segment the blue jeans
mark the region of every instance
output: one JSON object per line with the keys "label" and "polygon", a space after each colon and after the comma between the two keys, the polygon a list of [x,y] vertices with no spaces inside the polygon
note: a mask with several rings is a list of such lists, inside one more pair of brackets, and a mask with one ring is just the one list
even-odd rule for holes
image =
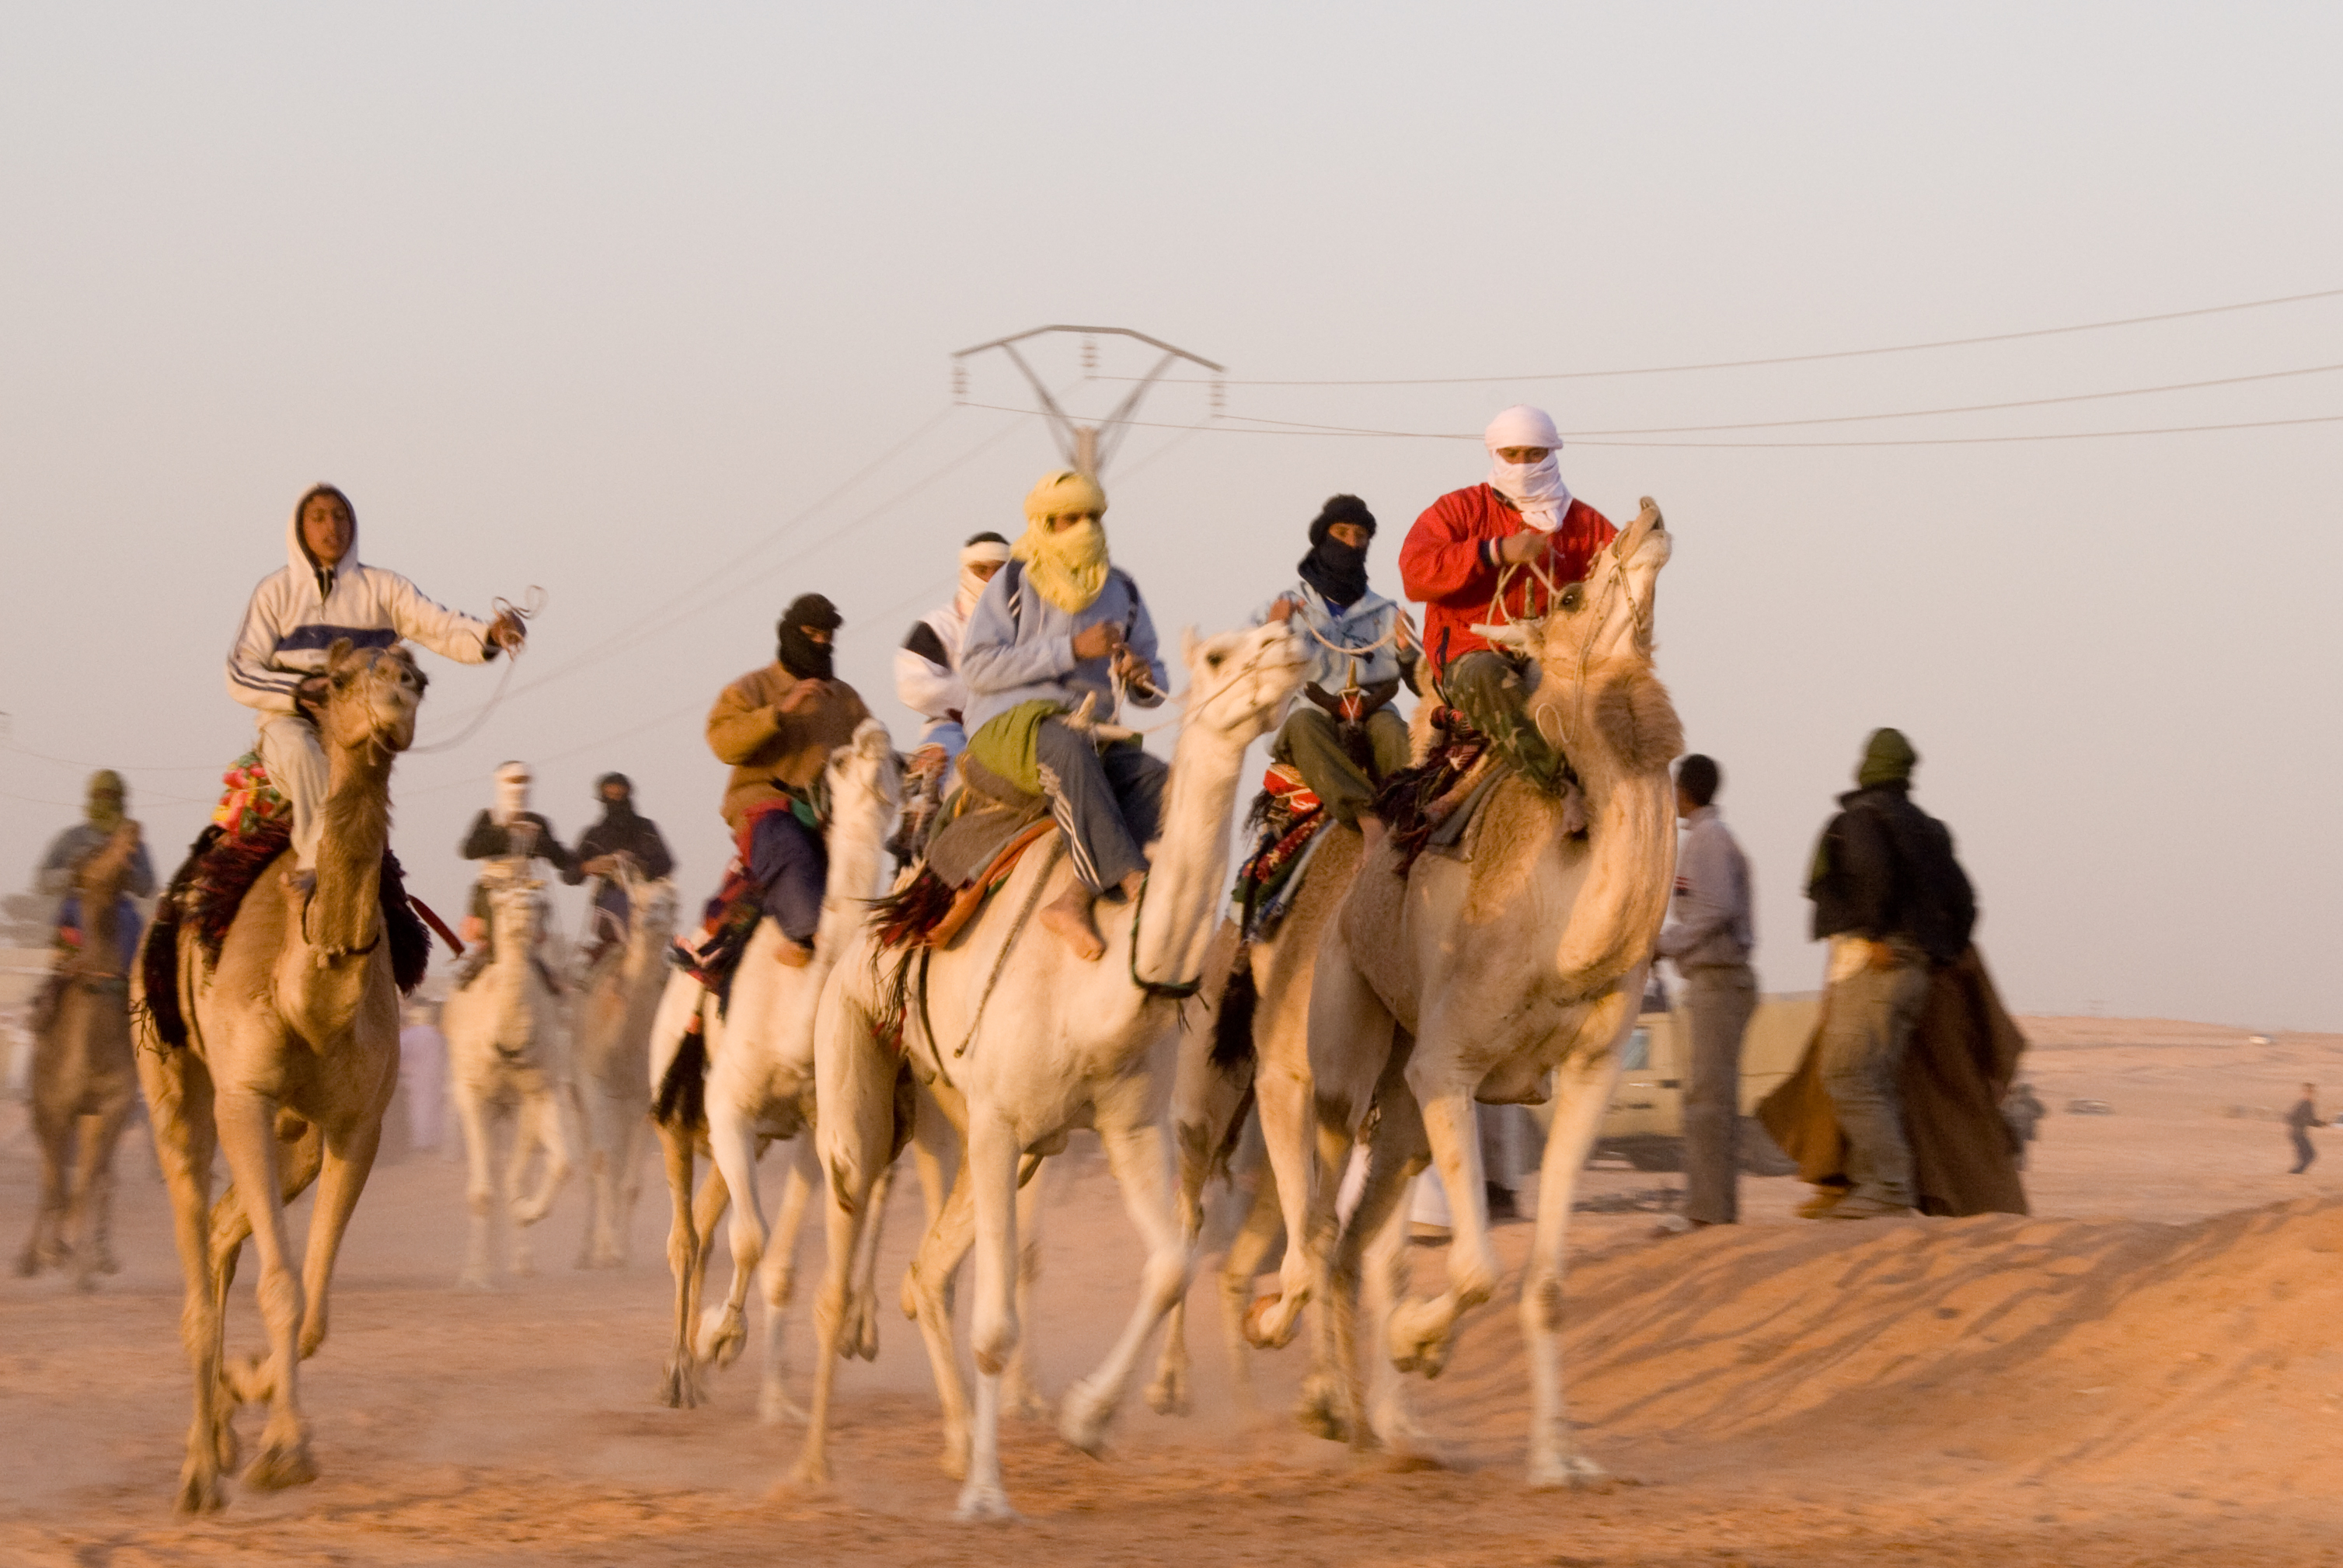
{"label": "blue jeans", "polygon": [[1047,719],[1036,733],[1036,749],[1044,791],[1083,886],[1099,893],[1147,869],[1142,846],[1160,833],[1162,796],[1169,766],[1134,743],[1112,743],[1102,753],[1090,738],[1057,719]]}

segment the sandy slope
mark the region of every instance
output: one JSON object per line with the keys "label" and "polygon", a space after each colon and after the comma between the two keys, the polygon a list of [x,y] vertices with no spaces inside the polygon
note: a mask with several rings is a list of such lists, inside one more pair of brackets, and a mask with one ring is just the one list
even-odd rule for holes
{"label": "sandy slope", "polygon": [[[1299,1370],[1298,1349],[1260,1361],[1263,1416],[1236,1412],[1205,1295],[1198,1292],[1199,1414],[1182,1422],[1131,1407],[1103,1464],[1068,1452],[1041,1425],[1017,1424],[1007,1446],[1010,1486],[1030,1521],[1011,1534],[950,1526],[924,1362],[908,1326],[890,1321],[880,1362],[844,1372],[839,1487],[820,1497],[778,1490],[796,1434],[754,1424],[747,1377],[727,1373],[713,1409],[669,1412],[648,1398],[665,1330],[659,1216],[646,1210],[632,1271],[585,1276],[565,1267],[580,1214],[573,1190],[543,1232],[548,1273],[482,1298],[451,1291],[462,1242],[458,1168],[423,1156],[383,1169],[358,1215],[328,1344],[305,1378],[324,1480],[290,1495],[236,1494],[222,1519],[183,1526],[166,1512],[186,1408],[176,1337],[177,1288],[159,1190],[136,1155],[126,1164],[123,1275],[86,1299],[49,1280],[0,1283],[0,1563],[522,1563],[1276,1562],[1282,1563],[2298,1563],[2343,1560],[2330,1478],[2343,1456],[2343,1179],[2286,1178],[2278,1124],[2225,1110],[2281,1104],[2301,1077],[2343,1079],[2343,1040],[2142,1022],[2038,1020],[2030,1072],[2046,1100],[2107,1099],[2115,1116],[2053,1115],[2032,1176],[2038,1216],[1834,1228],[1789,1221],[1795,1182],[1751,1182],[1745,1227],[1661,1241],[1636,1214],[1582,1215],[1571,1285],[1574,1406],[1590,1452],[1633,1483],[1602,1495],[1529,1495],[1517,1483],[1526,1413],[1510,1300],[1473,1321],[1450,1373],[1423,1389],[1423,1418],[1452,1447],[1453,1470],[1400,1473],[1301,1435],[1281,1417]],[[1130,1304],[1136,1249],[1100,1162],[1076,1156],[1060,1187],[1038,1319],[1044,1382],[1061,1385],[1096,1357]],[[32,1164],[15,1109],[0,1125],[0,1225],[26,1218]],[[1644,1192],[1665,1179],[1598,1171],[1594,1192]],[[248,1292],[239,1292],[236,1343],[256,1342]],[[910,1244],[908,1201],[892,1231],[895,1259]],[[1519,1225],[1500,1232],[1510,1259],[1528,1240]],[[1414,1254],[1428,1284],[1442,1252]]]}

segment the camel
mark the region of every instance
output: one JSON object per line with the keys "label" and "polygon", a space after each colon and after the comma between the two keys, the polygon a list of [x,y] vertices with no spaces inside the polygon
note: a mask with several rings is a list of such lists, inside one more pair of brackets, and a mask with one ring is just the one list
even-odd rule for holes
{"label": "camel", "polygon": [[632,1221],[640,1191],[643,1138],[649,1113],[649,1060],[651,1026],[669,972],[664,959],[676,918],[677,892],[671,880],[644,880],[626,856],[612,874],[627,896],[628,919],[625,940],[609,950],[583,980],[571,1034],[582,1142],[590,1180],[588,1213],[577,1264],[581,1268],[624,1268],[629,1260]]}
{"label": "camel", "polygon": [[[1284,1343],[1312,1288],[1325,1292],[1318,1369],[1335,1380],[1353,1442],[1372,1442],[1355,1355],[1355,1289],[1371,1241],[1394,1274],[1404,1267],[1396,1211],[1408,1179],[1435,1162],[1453,1218],[1445,1293],[1392,1306],[1383,1330],[1392,1371],[1435,1375],[1444,1367],[1460,1317],[1495,1292],[1501,1271],[1490,1240],[1474,1103],[1538,1102],[1551,1091],[1554,1106],[1521,1312],[1534,1387],[1528,1480],[1540,1488],[1599,1481],[1601,1468],[1577,1453],[1564,1412],[1560,1341],[1564,1247],[1573,1193],[1619,1071],[1618,1047],[1633,1026],[1673,881],[1675,840],[1669,762],[1682,748],[1681,725],[1652,668],[1654,595],[1672,539],[1648,498],[1639,517],[1598,556],[1587,582],[1566,588],[1545,620],[1502,628],[1500,635],[1534,658],[1540,674],[1527,704],[1543,732],[1556,739],[1578,772],[1588,829],[1575,837],[1564,806],[1514,778],[1497,784],[1456,858],[1425,853],[1402,880],[1394,847],[1385,843],[1354,879],[1318,954],[1309,1008],[1309,1073],[1262,1071],[1255,1087],[1290,1234],[1279,1298],[1263,1302],[1252,1329],[1255,1343]],[[1379,1112],[1365,1190],[1337,1238],[1332,1180],[1372,1112]],[[1396,1446],[1417,1441],[1396,1381],[1379,1372],[1373,1427]]]}
{"label": "camel", "polygon": [[[536,1271],[526,1231],[545,1218],[571,1170],[570,1141],[565,1114],[576,1109],[568,1047],[557,1003],[534,953],[541,922],[540,879],[529,874],[525,859],[488,866],[481,877],[492,910],[493,953],[488,966],[444,1000],[441,1028],[447,1041],[451,1082],[468,1153],[469,1237],[459,1288],[491,1289],[495,1211],[505,1208],[512,1222],[510,1270],[523,1278]],[[495,1167],[497,1133],[509,1124],[511,1140],[499,1193]],[[522,1194],[531,1156],[543,1152],[536,1191]]]}
{"label": "camel", "polygon": [[[1104,957],[1088,961],[1033,926],[1032,910],[1074,881],[1061,838],[1051,835],[1028,851],[990,905],[951,946],[920,956],[905,998],[895,998],[868,921],[830,973],[816,1022],[817,1144],[829,1181],[827,1271],[814,1312],[820,1350],[800,1480],[828,1482],[828,1425],[837,1362],[856,1315],[852,1269],[877,1183],[900,1145],[910,1077],[916,1075],[961,1134],[966,1155],[945,1212],[930,1224],[905,1293],[916,1312],[945,1411],[947,1469],[966,1454],[958,1513],[965,1519],[1013,1517],[1001,1479],[998,1438],[1005,1372],[1021,1336],[1014,1293],[1019,1267],[1016,1202],[1020,1178],[1082,1124],[1095,1127],[1148,1252],[1140,1302],[1108,1361],[1061,1400],[1059,1432],[1078,1448],[1096,1453],[1153,1328],[1186,1290],[1192,1254],[1170,1203],[1161,1121],[1181,1000],[1193,992],[1224,892],[1233,797],[1246,747],[1279,721],[1302,682],[1305,658],[1289,628],[1274,625],[1184,643],[1191,684],[1165,796],[1163,833],[1128,920],[1111,903],[1101,910]],[[971,1416],[951,1339],[949,1285],[972,1227],[977,1265],[971,1341],[980,1380]]]}
{"label": "camel", "polygon": [[[261,878],[245,897],[212,966],[193,930],[178,935],[178,1002],[188,1027],[185,1047],[167,1047],[156,1032],[140,974],[133,978],[133,1015],[141,1021],[137,1066],[170,1198],[186,1292],[181,1329],[194,1373],[194,1413],[176,1504],[184,1513],[221,1507],[220,1474],[237,1462],[232,1419],[239,1402],[267,1401],[271,1409],[245,1484],[267,1491],[315,1479],[297,1384],[299,1362],[317,1352],[327,1333],[328,1292],[337,1251],[377,1154],[383,1114],[396,1089],[400,1010],[379,893],[390,820],[389,779],[395,757],[410,744],[426,679],[405,648],[357,651],[340,638],[327,651],[326,699],[317,724],[330,779],[312,891],[288,871]],[[247,1231],[259,1251],[258,1301],[269,1340],[268,1358],[230,1367],[224,1357],[226,1296]],[[283,1205],[315,1181],[317,1191],[301,1273],[293,1271]],[[215,1210],[210,1193],[215,1149],[225,1151],[232,1182]]]}
{"label": "camel", "polygon": [[42,1196],[17,1271],[24,1277],[72,1262],[76,1289],[93,1290],[98,1274],[119,1271],[109,1244],[116,1145],[136,1103],[137,1085],[128,1009],[128,977],[122,971],[118,899],[142,837],[139,823],[126,820],[75,869],[82,945],[61,960],[56,978],[60,990],[35,1044],[30,1083],[30,1111],[43,1163]]}
{"label": "camel", "polygon": [[[765,1318],[759,1417],[769,1423],[801,1415],[786,1395],[783,1330],[794,1284],[794,1251],[807,1201],[823,1180],[804,1130],[814,1120],[813,1020],[815,999],[868,901],[880,890],[886,838],[900,805],[901,768],[884,724],[867,719],[827,762],[824,779],[832,818],[826,837],[829,860],[823,908],[811,962],[794,968],[780,961],[786,940],[770,918],[759,921],[738,963],[728,1002],[720,1008],[689,974],[670,979],[654,1028],[653,1053],[675,1219],[669,1251],[677,1279],[676,1330],[664,1392],[670,1405],[698,1404],[702,1364],[730,1364],[746,1343],[746,1298],[752,1278],[761,1285]],[[733,1277],[726,1301],[693,1332],[712,1224],[729,1197]],[[769,1142],[792,1144],[777,1226],[769,1226],[756,1183],[756,1161]],[[690,1196],[694,1154],[703,1140],[716,1167],[696,1212]],[[685,1030],[697,1015],[702,1055],[686,1058]],[[695,1074],[700,1110],[697,1117],[680,1101]],[[866,1353],[875,1353],[875,1325],[865,1325]]]}

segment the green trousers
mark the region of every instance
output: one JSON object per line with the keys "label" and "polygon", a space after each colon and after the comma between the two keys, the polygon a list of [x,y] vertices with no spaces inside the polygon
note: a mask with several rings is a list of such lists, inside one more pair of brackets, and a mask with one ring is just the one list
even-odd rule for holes
{"label": "green trousers", "polygon": [[1473,650],[1448,664],[1439,684],[1448,702],[1490,741],[1521,775],[1549,793],[1559,793],[1570,771],[1562,752],[1541,734],[1524,709],[1527,690],[1523,678],[1504,657],[1488,650]]}
{"label": "green trousers", "polygon": [[1279,732],[1272,749],[1274,759],[1292,765],[1339,821],[1352,824],[1370,806],[1380,783],[1410,762],[1411,749],[1407,725],[1388,706],[1376,709],[1363,721],[1373,761],[1372,779],[1344,749],[1338,719],[1307,701],[1298,705]]}

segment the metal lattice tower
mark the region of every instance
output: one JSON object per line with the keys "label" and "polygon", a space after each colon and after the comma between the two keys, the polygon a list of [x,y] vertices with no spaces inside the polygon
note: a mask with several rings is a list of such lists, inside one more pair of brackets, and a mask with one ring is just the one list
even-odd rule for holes
{"label": "metal lattice tower", "polygon": [[[1220,376],[1225,367],[1142,333],[1122,327],[1051,325],[972,347],[953,354],[955,397],[965,395],[967,359],[995,348],[1006,354],[1027,379],[1041,404],[1066,462],[1076,470],[1096,480],[1130,430],[1131,417],[1150,389],[1166,371],[1182,359]],[[1129,338],[1161,351],[1161,357],[1108,415],[1089,425],[1068,414],[1016,346],[1036,337],[1072,334],[1081,338],[1082,364],[1086,377],[1097,369],[1097,337],[1114,336]],[[1221,407],[1221,383],[1213,381],[1213,411]]]}

